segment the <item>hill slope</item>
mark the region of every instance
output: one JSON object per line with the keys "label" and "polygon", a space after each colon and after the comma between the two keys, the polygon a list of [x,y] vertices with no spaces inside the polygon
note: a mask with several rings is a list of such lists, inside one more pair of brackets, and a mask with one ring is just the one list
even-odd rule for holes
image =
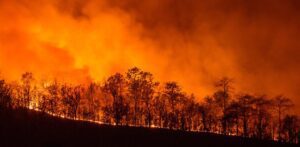
{"label": "hill slope", "polygon": [[23,109],[16,110],[2,110],[0,113],[0,147],[9,146],[41,146],[46,147],[85,146],[83,147],[92,146],[115,147],[131,147],[140,146],[147,147],[160,146],[171,147],[184,146],[188,147],[193,146],[215,147],[226,146],[234,147],[237,146],[253,146],[257,147],[262,146],[267,147],[295,146],[297,145],[283,144],[270,141],[265,141],[250,139],[246,139],[239,137],[225,136],[206,133],[200,133],[176,131],[161,129],[153,129],[133,127],[121,127],[102,125],[86,122],[69,120],[58,118],[37,112]]}

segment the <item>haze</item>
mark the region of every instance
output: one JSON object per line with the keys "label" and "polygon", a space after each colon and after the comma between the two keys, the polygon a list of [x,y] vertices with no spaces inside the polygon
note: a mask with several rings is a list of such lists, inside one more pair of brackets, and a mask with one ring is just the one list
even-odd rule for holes
{"label": "haze", "polygon": [[26,0],[0,0],[0,75],[11,81],[20,79],[20,75],[26,71],[33,72],[39,79],[57,78],[69,82],[79,83],[88,82],[92,80],[101,81],[106,77],[116,72],[124,72],[129,68],[136,66],[154,74],[157,80],[164,81],[178,81],[187,92],[193,92],[200,99],[206,95],[211,94],[214,89],[213,82],[224,76],[232,77],[235,82],[235,92],[243,91],[258,94],[266,94],[271,97],[280,94],[284,94],[295,102],[296,106],[300,106],[300,70],[299,66],[300,60],[300,1],[296,0],[275,1],[271,0],[255,0],[249,1],[229,0],[142,0],[38,0],[34,1]]}

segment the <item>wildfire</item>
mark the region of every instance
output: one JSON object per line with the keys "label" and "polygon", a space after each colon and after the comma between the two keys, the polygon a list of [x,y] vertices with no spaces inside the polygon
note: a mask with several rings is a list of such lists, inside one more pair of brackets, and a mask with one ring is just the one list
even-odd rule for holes
{"label": "wildfire", "polygon": [[[260,94],[265,92],[270,95],[276,95],[280,93],[285,93],[299,104],[298,96],[299,74],[298,65],[299,61],[298,22],[299,10],[290,2],[270,2],[269,8],[260,7],[255,0],[251,6],[255,7],[256,12],[248,11],[248,5],[243,2],[235,5],[227,5],[228,2],[223,0],[211,2],[211,1],[175,2],[168,0],[163,2],[159,1],[148,0],[138,3],[133,0],[124,1],[92,0],[87,1],[43,0],[36,2],[25,0],[0,0],[0,75],[11,81],[18,80],[20,75],[25,71],[33,72],[37,78],[50,80],[55,79],[69,83],[87,83],[93,81],[101,82],[108,76],[116,72],[122,72],[131,67],[137,66],[154,74],[159,81],[177,80],[187,92],[193,92],[199,97],[203,97],[213,91],[213,82],[223,76],[233,77],[236,81],[236,89]],[[275,9],[276,13],[270,12]]]}

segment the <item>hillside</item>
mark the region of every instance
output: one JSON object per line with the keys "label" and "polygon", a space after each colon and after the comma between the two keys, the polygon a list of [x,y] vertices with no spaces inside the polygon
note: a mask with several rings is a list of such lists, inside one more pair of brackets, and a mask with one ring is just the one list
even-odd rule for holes
{"label": "hillside", "polygon": [[98,146],[121,147],[119,146],[128,147],[141,146],[145,147],[160,146],[170,147],[185,146],[198,146],[213,147],[228,146],[232,147],[237,146],[256,146],[254,147],[263,146],[273,147],[290,146],[297,146],[288,144],[278,143],[270,141],[265,141],[250,139],[244,139],[240,137],[227,136],[205,133],[186,132],[161,129],[153,129],[133,127],[120,127],[104,125],[100,125],[88,122],[68,120],[51,116],[30,110],[22,109],[15,110],[2,110],[0,113],[0,139],[1,137],[0,145],[1,147],[10,146],[39,146],[54,147],[77,146]]}

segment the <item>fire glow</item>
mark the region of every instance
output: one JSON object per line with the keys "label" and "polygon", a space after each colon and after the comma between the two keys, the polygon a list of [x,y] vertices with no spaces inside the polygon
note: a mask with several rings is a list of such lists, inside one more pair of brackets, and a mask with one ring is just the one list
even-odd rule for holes
{"label": "fire glow", "polygon": [[298,106],[299,86],[300,82],[298,65],[300,53],[299,34],[299,2],[275,2],[268,0],[247,2],[239,2],[231,5],[225,0],[214,2],[208,0],[200,2],[196,1],[183,2],[179,0],[174,1],[170,0],[161,1],[155,0],[146,0],[140,3],[133,0],[123,1],[91,0],[87,1],[79,0],[40,0],[36,2],[25,0],[0,0],[0,66],[1,76],[11,81],[18,80],[20,75],[26,71],[34,73],[38,80],[57,79],[61,81],[75,83],[84,83],[92,81],[101,81],[109,75],[116,72],[122,72],[131,67],[136,66],[151,72],[161,81],[176,80],[188,91],[195,93],[200,99],[213,91],[212,83],[222,76],[234,77],[236,84],[236,91],[242,90],[253,93],[266,93],[271,96],[283,93],[293,99]]}

